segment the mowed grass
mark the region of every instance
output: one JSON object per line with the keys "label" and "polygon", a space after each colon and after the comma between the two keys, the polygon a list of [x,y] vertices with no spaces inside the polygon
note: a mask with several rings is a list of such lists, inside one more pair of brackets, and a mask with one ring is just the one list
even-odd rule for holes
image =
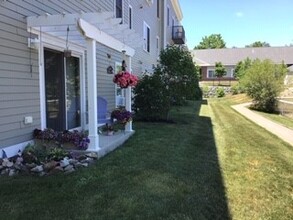
{"label": "mowed grass", "polygon": [[293,129],[293,118],[289,117],[288,117],[285,115],[283,115],[275,113],[268,113],[256,111],[253,112],[255,112],[270,120],[280,124],[291,129]]}
{"label": "mowed grass", "polygon": [[213,122],[217,148],[219,152],[220,163],[225,181],[230,209],[233,219],[293,219],[293,147],[279,139],[274,135],[268,132],[236,113],[230,107],[231,104],[235,104],[235,98],[233,99],[219,99],[209,100],[209,107],[208,114],[210,114]]}
{"label": "mowed grass", "polygon": [[120,148],[101,159],[91,167],[83,169],[69,175],[61,175],[45,177],[18,176],[14,177],[0,177],[0,219],[128,219],[222,219],[293,219],[293,179],[292,174],[293,156],[292,147],[243,117],[231,109],[230,105],[245,101],[245,96],[234,96],[233,98],[211,99],[191,103],[178,111],[174,109],[172,117],[176,123],[135,123],[134,127],[136,131],[135,135]]}

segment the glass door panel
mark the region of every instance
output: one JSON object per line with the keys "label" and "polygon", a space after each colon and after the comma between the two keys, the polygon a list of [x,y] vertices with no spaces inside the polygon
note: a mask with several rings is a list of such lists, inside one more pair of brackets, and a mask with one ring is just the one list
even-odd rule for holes
{"label": "glass door panel", "polygon": [[80,73],[79,58],[75,57],[69,57],[65,59],[66,65],[66,98],[67,120],[67,129],[71,129],[73,128],[80,127],[81,123],[80,106]]}
{"label": "glass door panel", "polygon": [[51,128],[55,130],[60,131],[65,129],[64,116],[65,116],[64,91],[64,62],[63,53],[61,52],[45,49],[44,53],[45,75],[45,85],[46,107],[46,116],[47,128]]}

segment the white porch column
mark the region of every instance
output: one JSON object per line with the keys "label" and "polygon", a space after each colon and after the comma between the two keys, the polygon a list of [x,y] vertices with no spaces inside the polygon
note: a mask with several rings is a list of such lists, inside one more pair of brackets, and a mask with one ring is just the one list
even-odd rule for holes
{"label": "white porch column", "polygon": [[88,38],[87,40],[86,38],[87,52],[87,69],[88,79],[87,83],[88,89],[88,107],[89,135],[90,142],[89,146],[88,151],[97,151],[100,149],[99,144],[99,139],[97,123],[98,119],[97,110],[97,83],[96,62],[96,41],[92,39]]}
{"label": "white porch column", "polygon": [[[125,92],[125,102],[126,106],[125,106],[128,111],[132,112],[131,106],[132,102],[131,97],[132,90],[131,87],[128,87]],[[132,128],[132,121],[131,121],[125,125],[125,131],[133,131]],[[129,56],[127,56],[127,64],[129,71],[130,73],[131,71],[131,57]]]}

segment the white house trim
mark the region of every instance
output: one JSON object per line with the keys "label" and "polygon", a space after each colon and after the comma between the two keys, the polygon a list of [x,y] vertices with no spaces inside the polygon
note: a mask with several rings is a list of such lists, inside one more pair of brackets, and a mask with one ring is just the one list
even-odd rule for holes
{"label": "white house trim", "polygon": [[122,42],[103,32],[99,30],[89,23],[82,19],[78,19],[78,25],[79,29],[81,32],[85,37],[93,39],[100,43],[105,45],[109,47],[110,48],[120,51],[125,50],[126,55],[131,56],[133,56],[135,52],[136,51],[132,48],[126,45]]}
{"label": "white house trim", "polygon": [[[39,68],[40,66],[40,85],[44,85],[44,80],[43,49],[45,44],[48,44],[51,48],[58,47],[66,49],[66,39],[68,34],[69,49],[77,51],[87,51],[87,69],[88,79],[87,84],[88,90],[89,128],[89,137],[91,141],[88,150],[91,151],[100,151],[99,139],[97,123],[98,119],[97,110],[98,109],[96,96],[98,96],[97,85],[97,79],[96,42],[97,42],[115,50],[124,53],[128,59],[128,66],[131,70],[131,58],[136,51],[125,43],[127,38],[135,42],[134,38],[129,37],[128,34],[132,34],[132,37],[136,34],[131,30],[128,31],[128,25],[119,25],[117,31],[109,34],[99,29],[97,25],[107,23],[110,25],[105,30],[114,30],[117,26],[116,19],[109,22],[109,13],[88,13],[86,14],[73,14],[36,16],[28,17],[27,19],[28,31],[34,33],[38,34],[40,43],[39,49],[40,59]],[[131,89],[128,90],[126,97],[126,108],[131,111]],[[41,96],[45,96],[44,86],[40,86],[40,92]],[[132,131],[132,125],[130,122],[125,129],[128,131]],[[41,107],[41,114],[45,116],[46,107]],[[42,128],[46,127],[45,120],[46,119],[42,118]],[[117,38],[114,37],[115,35],[122,36],[123,42]],[[70,34],[66,31],[70,24]],[[43,102],[44,99],[41,98],[41,105],[45,106]],[[112,21],[115,25],[111,24]]]}

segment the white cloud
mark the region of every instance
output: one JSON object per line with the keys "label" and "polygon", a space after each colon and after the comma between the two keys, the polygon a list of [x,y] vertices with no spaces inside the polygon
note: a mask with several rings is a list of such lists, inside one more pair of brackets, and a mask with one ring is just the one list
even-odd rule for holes
{"label": "white cloud", "polygon": [[238,18],[239,16],[239,18],[244,16],[243,12],[236,12],[235,14]]}

